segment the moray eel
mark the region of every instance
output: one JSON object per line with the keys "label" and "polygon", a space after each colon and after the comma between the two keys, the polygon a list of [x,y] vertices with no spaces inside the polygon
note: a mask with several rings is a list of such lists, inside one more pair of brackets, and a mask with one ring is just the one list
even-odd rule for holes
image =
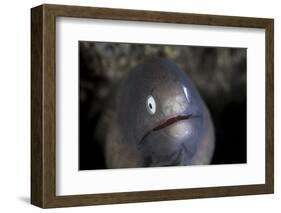
{"label": "moray eel", "polygon": [[123,80],[116,96],[116,104],[115,111],[111,112],[109,125],[103,143],[105,160],[107,168],[126,168],[147,167],[170,166],[176,166],[209,164],[213,155],[214,145],[214,129],[211,117],[209,111],[190,78],[173,63],[170,60],[161,58],[153,58],[137,66],[131,71],[126,76]]}

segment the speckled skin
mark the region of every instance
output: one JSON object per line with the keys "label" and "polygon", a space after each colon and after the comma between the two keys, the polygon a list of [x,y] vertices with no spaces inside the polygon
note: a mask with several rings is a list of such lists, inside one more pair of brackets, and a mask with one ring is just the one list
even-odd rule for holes
{"label": "speckled skin", "polygon": [[[204,102],[189,77],[172,62],[166,59],[158,58],[154,58],[138,66],[128,73],[121,85],[116,99],[117,111],[109,113],[111,120],[104,142],[105,159],[107,168],[153,167],[160,166],[194,165],[197,164],[209,164],[213,155],[214,145],[214,130],[212,121],[208,110]],[[149,114],[146,106],[147,98],[151,95],[155,98],[156,110],[155,114]],[[180,117],[184,118],[169,123],[165,125],[166,120]],[[183,91],[185,86],[187,94]]]}

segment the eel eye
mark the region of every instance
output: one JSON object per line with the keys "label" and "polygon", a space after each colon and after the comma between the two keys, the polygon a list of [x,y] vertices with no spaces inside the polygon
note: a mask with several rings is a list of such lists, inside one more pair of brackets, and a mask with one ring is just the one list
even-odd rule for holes
{"label": "eel eye", "polygon": [[188,91],[186,87],[184,86],[183,85],[183,90],[186,98],[189,103],[190,101],[190,96]]}
{"label": "eel eye", "polygon": [[155,100],[153,96],[148,96],[146,105],[147,109],[147,110],[150,114],[154,114],[156,111],[156,104]]}

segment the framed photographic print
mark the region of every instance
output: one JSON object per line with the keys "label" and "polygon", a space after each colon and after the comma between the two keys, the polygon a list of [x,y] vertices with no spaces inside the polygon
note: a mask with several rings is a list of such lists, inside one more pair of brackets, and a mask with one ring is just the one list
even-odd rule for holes
{"label": "framed photographic print", "polygon": [[31,203],[42,208],[169,200],[274,193],[274,152],[273,146],[274,116],[273,112],[274,72],[274,19],[192,14],[148,11],[56,5],[42,5],[31,9],[31,77],[32,135],[31,146]]}

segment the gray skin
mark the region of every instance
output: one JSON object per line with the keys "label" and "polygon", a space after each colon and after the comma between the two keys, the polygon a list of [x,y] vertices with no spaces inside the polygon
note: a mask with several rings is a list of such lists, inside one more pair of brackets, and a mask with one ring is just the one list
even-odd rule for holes
{"label": "gray skin", "polygon": [[194,85],[189,77],[172,62],[166,59],[158,58],[153,58],[138,66],[128,73],[121,85],[116,96],[115,111],[109,112],[110,124],[107,130],[103,145],[106,163],[107,168],[119,168],[173,166],[193,165],[209,164],[213,155],[214,145],[214,129],[210,114],[205,104]]}

